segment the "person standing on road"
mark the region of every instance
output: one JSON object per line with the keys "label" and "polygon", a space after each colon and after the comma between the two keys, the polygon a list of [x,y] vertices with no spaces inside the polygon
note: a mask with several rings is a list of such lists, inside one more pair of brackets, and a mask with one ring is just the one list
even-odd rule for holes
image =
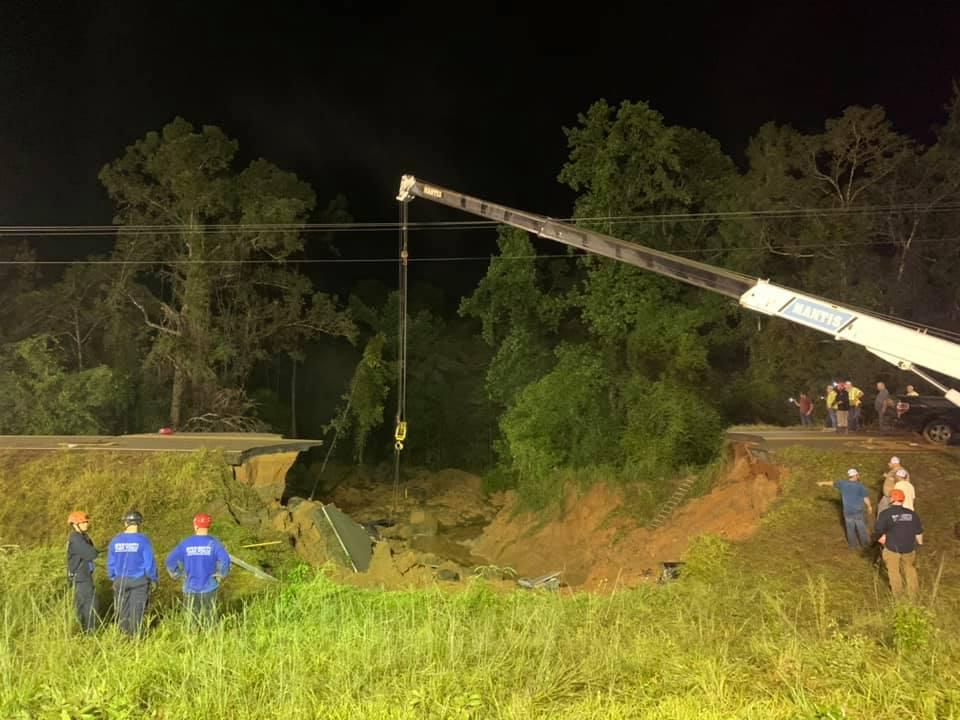
{"label": "person standing on road", "polygon": [[860,430],[861,414],[861,408],[863,395],[863,391],[848,381],[845,386],[848,392],[849,406],[849,428],[856,432]]}
{"label": "person standing on road", "polygon": [[812,425],[813,402],[806,393],[800,393],[798,400],[794,400],[793,403],[798,409],[802,426],[806,427]]}
{"label": "person standing on road", "polygon": [[865,519],[865,512],[872,512],[872,507],[868,492],[860,480],[859,472],[853,468],[847,471],[848,480],[820,481],[817,486],[832,486],[841,492],[843,514],[848,545],[852,549],[857,550],[867,545],[869,540]]}
{"label": "person standing on road", "polygon": [[98,626],[99,617],[93,576],[95,559],[99,553],[88,534],[90,526],[90,515],[83,511],[73,511],[68,516],[68,523],[71,528],[66,547],[66,564],[68,581],[74,590],[74,604],[81,630],[86,633],[94,632]]}
{"label": "person standing on road", "polygon": [[843,382],[837,386],[835,403],[836,411],[836,433],[848,433],[849,422],[850,400],[847,388]]}
{"label": "person standing on road", "polygon": [[917,513],[903,506],[904,494],[901,490],[895,488],[891,494],[892,504],[878,518],[875,530],[877,541],[883,546],[882,557],[887,568],[890,584],[894,597],[899,597],[903,591],[902,573],[906,580],[907,593],[911,597],[916,597],[918,590],[918,581],[916,569],[916,547],[923,544],[923,526]]}
{"label": "person standing on road", "polygon": [[876,386],[877,388],[877,393],[874,404],[878,419],[878,426],[881,432],[886,430],[886,415],[890,408],[890,394],[883,382],[878,382]]}
{"label": "person standing on road", "polygon": [[824,397],[826,410],[827,410],[827,427],[837,429],[836,407],[837,393],[835,385],[831,384],[826,387],[826,392]]}
{"label": "person standing on road", "polygon": [[229,554],[217,538],[208,533],[213,520],[208,514],[197,514],[193,520],[194,535],[182,541],[168,554],[165,564],[167,570],[173,578],[184,578],[182,590],[190,624],[197,623],[201,628],[210,626],[216,618],[216,597],[220,582],[230,571],[231,562]]}
{"label": "person standing on road", "polygon": [[143,522],[142,514],[135,510],[125,513],[121,519],[125,530],[113,538],[108,548],[107,571],[114,588],[114,606],[120,631],[128,635],[138,635],[141,631],[150,589],[158,583],[157,568],[152,546],[147,536],[140,532]]}

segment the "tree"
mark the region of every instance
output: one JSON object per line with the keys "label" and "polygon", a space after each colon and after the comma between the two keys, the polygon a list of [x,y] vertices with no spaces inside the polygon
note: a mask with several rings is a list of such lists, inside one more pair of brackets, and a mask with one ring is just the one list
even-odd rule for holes
{"label": "tree", "polygon": [[50,336],[38,335],[7,346],[0,355],[0,395],[5,411],[0,417],[0,434],[94,434],[104,430],[117,393],[114,377],[109,368],[102,366],[72,373],[65,371],[58,357],[58,342]]}
{"label": "tree", "polygon": [[30,307],[29,320],[31,333],[42,333],[61,340],[66,344],[73,368],[82,371],[87,365],[96,364],[96,358],[91,356],[90,346],[94,344],[98,333],[110,320],[111,311],[109,293],[111,285],[110,271],[100,264],[100,258],[88,258],[89,263],[70,265],[56,284],[35,291],[24,297],[25,303]]}
{"label": "tree", "polygon": [[186,416],[205,413],[227,394],[244,404],[244,387],[252,369],[277,347],[289,353],[302,339],[318,333],[353,338],[354,324],[331,296],[314,292],[310,282],[289,263],[303,247],[299,232],[315,205],[314,193],[305,183],[260,158],[239,172],[234,168],[238,144],[216,127],[206,125],[199,131],[179,117],[158,132],[152,132],[126,149],[124,155],[103,168],[99,177],[116,205],[115,222],[123,226],[114,257],[127,263],[118,284],[152,333],[147,364],[165,369],[170,383],[170,421],[177,427]]}

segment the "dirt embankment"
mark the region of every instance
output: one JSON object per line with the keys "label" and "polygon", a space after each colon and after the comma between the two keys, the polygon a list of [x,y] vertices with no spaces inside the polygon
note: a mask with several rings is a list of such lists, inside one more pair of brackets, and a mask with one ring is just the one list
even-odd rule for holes
{"label": "dirt embankment", "polygon": [[603,484],[596,485],[582,495],[569,488],[563,510],[557,519],[547,523],[530,513],[515,514],[516,497],[511,494],[505,506],[473,545],[473,551],[498,564],[511,566],[521,574],[538,575],[561,570],[566,584],[593,589],[630,586],[658,577],[661,562],[680,561],[694,536],[708,532],[732,540],[741,540],[752,533],[779,493],[778,473],[775,468],[753,462],[746,452],[738,451],[732,468],[707,495],[692,499],[678,508],[662,527],[654,529],[640,527],[622,510],[624,499],[622,492]]}
{"label": "dirt embankment", "polygon": [[736,446],[733,465],[708,494],[682,504],[660,529],[641,528],[625,510],[623,491],[600,483],[582,494],[569,487],[563,508],[549,521],[536,514],[519,512],[514,492],[485,497],[479,477],[457,470],[418,474],[394,490],[390,484],[359,479],[343,484],[327,499],[359,522],[370,523],[389,518],[396,524],[382,529],[383,537],[375,546],[370,570],[351,579],[360,584],[384,587],[411,587],[442,579],[465,578],[478,566],[510,568],[521,576],[537,576],[561,570],[564,584],[595,590],[629,587],[659,577],[660,563],[680,560],[694,536],[708,532],[734,541],[750,536],[779,493],[779,469],[754,461],[743,446]]}

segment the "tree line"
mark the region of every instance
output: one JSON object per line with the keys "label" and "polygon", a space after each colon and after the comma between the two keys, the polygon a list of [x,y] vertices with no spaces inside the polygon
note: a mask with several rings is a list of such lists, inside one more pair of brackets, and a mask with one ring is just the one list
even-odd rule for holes
{"label": "tree line", "polygon": [[[98,175],[115,208],[116,240],[110,252],[51,274],[26,239],[4,245],[0,298],[7,309],[0,321],[0,393],[8,410],[0,419],[2,433],[104,433],[153,431],[157,428],[266,430],[305,435],[339,434],[343,458],[374,463],[389,456],[394,418],[398,295],[373,280],[358,280],[346,298],[330,293],[322,275],[304,273],[304,229],[308,222],[351,222],[345,199],[338,197],[321,207],[308,183],[260,158],[241,166],[238,143],[214,126],[196,127],[179,118],[128,147]],[[414,462],[490,469],[532,495],[549,488],[557,469],[592,469],[614,475],[649,477],[709,461],[725,425],[737,422],[784,422],[794,417],[786,398],[843,376],[867,386],[881,379],[895,390],[910,380],[866,351],[787,323],[744,313],[728,299],[616,262],[550,247],[516,230],[502,229],[487,274],[457,305],[431,287],[411,288],[408,369],[409,455]],[[578,193],[573,214],[581,224],[614,236],[915,322],[960,331],[960,95],[955,91],[928,146],[896,130],[881,107],[850,107],[812,132],[770,122],[755,132],[739,165],[704,131],[672,125],[646,102],[594,103],[566,131],[570,154],[557,179]],[[334,252],[331,235],[319,240]]]}

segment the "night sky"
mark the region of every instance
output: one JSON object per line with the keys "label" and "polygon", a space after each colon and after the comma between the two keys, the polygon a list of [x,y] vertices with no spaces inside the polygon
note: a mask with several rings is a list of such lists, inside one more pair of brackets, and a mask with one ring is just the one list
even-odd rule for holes
{"label": "night sky", "polygon": [[[569,215],[574,197],[555,180],[568,151],[562,130],[594,101],[647,100],[672,123],[696,127],[714,135],[739,163],[747,140],[763,122],[772,120],[812,131],[849,104],[882,104],[898,128],[928,141],[960,67],[960,10],[955,3],[798,2],[790,3],[574,3],[565,11],[557,2],[520,16],[510,10],[522,3],[391,3],[387,14],[370,3],[344,1],[309,4],[326,11],[297,9],[307,3],[191,3],[43,2],[0,0],[0,225],[109,223],[111,207],[95,176],[102,165],[120,155],[124,147],[180,115],[196,125],[215,124],[240,141],[244,158],[262,156],[311,183],[322,206],[334,193],[345,193],[357,221],[395,220],[398,178],[406,172],[488,199],[553,216]],[[354,235],[339,244],[344,254],[380,254],[385,239]],[[430,253],[470,253],[468,238],[428,237]],[[414,219],[433,219],[437,208],[412,207]]]}

